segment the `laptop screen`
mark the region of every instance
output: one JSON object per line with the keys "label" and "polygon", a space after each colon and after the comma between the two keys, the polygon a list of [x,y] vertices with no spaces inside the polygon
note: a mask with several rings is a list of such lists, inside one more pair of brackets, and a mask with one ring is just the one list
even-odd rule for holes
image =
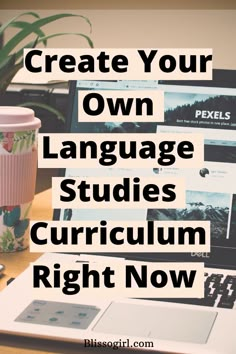
{"label": "laptop screen", "polygon": [[[197,82],[131,81],[80,81],[72,82],[70,91],[71,107],[68,122],[68,131],[72,133],[114,133],[120,132],[137,134],[138,133],[154,133],[164,132],[187,133],[201,132],[204,136],[204,167],[200,169],[155,168],[151,169],[122,169],[101,167],[96,169],[72,168],[60,171],[63,176],[81,176],[85,177],[101,175],[110,176],[148,176],[152,175],[161,176],[185,176],[187,181],[186,200],[186,207],[182,209],[137,209],[133,210],[105,209],[94,210],[74,209],[57,210],[54,217],[63,220],[199,220],[211,220],[211,252],[203,254],[198,253],[184,254],[180,253],[170,254],[159,253],[115,254],[113,255],[137,260],[154,261],[160,260],[175,261],[204,261],[207,265],[218,267],[236,268],[236,187],[234,180],[236,169],[236,71],[224,71],[218,70],[214,72],[214,81]],[[125,122],[119,123],[88,123],[78,122],[78,93],[82,90],[164,90],[165,113],[164,123],[151,122],[147,123],[140,122],[134,123]]]}

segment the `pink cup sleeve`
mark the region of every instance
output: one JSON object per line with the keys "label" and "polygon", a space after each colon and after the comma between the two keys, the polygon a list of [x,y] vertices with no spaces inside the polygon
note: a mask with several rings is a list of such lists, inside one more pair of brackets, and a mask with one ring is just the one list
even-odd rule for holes
{"label": "pink cup sleeve", "polygon": [[0,155],[0,206],[5,206],[22,204],[27,203],[33,200],[35,191],[35,187],[37,168],[37,152],[36,150],[31,153],[14,155]]}

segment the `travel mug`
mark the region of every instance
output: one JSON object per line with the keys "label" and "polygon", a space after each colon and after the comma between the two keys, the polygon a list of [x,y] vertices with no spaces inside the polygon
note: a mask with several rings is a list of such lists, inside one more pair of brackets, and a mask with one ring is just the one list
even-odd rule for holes
{"label": "travel mug", "polygon": [[2,106],[0,109],[0,252],[11,252],[23,250],[28,247],[29,239],[29,218],[31,206],[34,197],[37,168],[37,140],[38,130],[41,125],[41,121],[35,117],[33,110],[27,108],[19,107]]}

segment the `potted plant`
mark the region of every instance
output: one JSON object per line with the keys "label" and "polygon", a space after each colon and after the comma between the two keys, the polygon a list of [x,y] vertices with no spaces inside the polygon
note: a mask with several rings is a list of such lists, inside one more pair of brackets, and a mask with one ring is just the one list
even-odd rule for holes
{"label": "potted plant", "polygon": [[[23,52],[24,48],[34,48],[39,45],[46,47],[49,39],[60,36],[69,35],[73,35],[83,37],[89,47],[93,47],[93,43],[89,36],[83,33],[75,32],[58,33],[46,34],[42,29],[45,25],[70,17],[79,17],[88,24],[90,33],[91,31],[91,24],[88,18],[80,15],[67,13],[53,15],[41,18],[37,12],[24,12],[13,18],[0,26],[0,37],[4,38],[4,34],[12,27],[17,28],[17,33],[5,43],[3,39],[2,47],[0,51],[0,104],[4,105],[7,88],[8,88],[12,80],[16,74],[23,66]],[[40,102],[18,102],[19,105],[47,110],[54,115],[60,120],[64,120],[64,116],[60,110],[47,104]],[[22,44],[23,40],[25,42],[30,35],[32,39],[32,34],[34,34],[35,38],[30,40],[27,44]]]}

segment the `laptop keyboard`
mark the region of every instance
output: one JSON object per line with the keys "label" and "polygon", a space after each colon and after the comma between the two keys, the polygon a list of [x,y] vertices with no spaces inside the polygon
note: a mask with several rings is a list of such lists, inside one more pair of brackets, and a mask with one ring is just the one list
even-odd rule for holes
{"label": "laptop keyboard", "polygon": [[223,308],[227,308],[231,309],[234,307],[236,299],[236,276],[229,275],[225,276],[222,274],[211,274],[205,273],[205,296],[204,300],[210,304],[207,306],[215,306]]}
{"label": "laptop keyboard", "polygon": [[236,275],[228,275],[217,273],[205,273],[205,297],[201,299],[185,299],[187,298],[181,299],[157,299],[160,301],[180,303],[196,305],[215,307],[221,308],[230,309],[236,308]]}

